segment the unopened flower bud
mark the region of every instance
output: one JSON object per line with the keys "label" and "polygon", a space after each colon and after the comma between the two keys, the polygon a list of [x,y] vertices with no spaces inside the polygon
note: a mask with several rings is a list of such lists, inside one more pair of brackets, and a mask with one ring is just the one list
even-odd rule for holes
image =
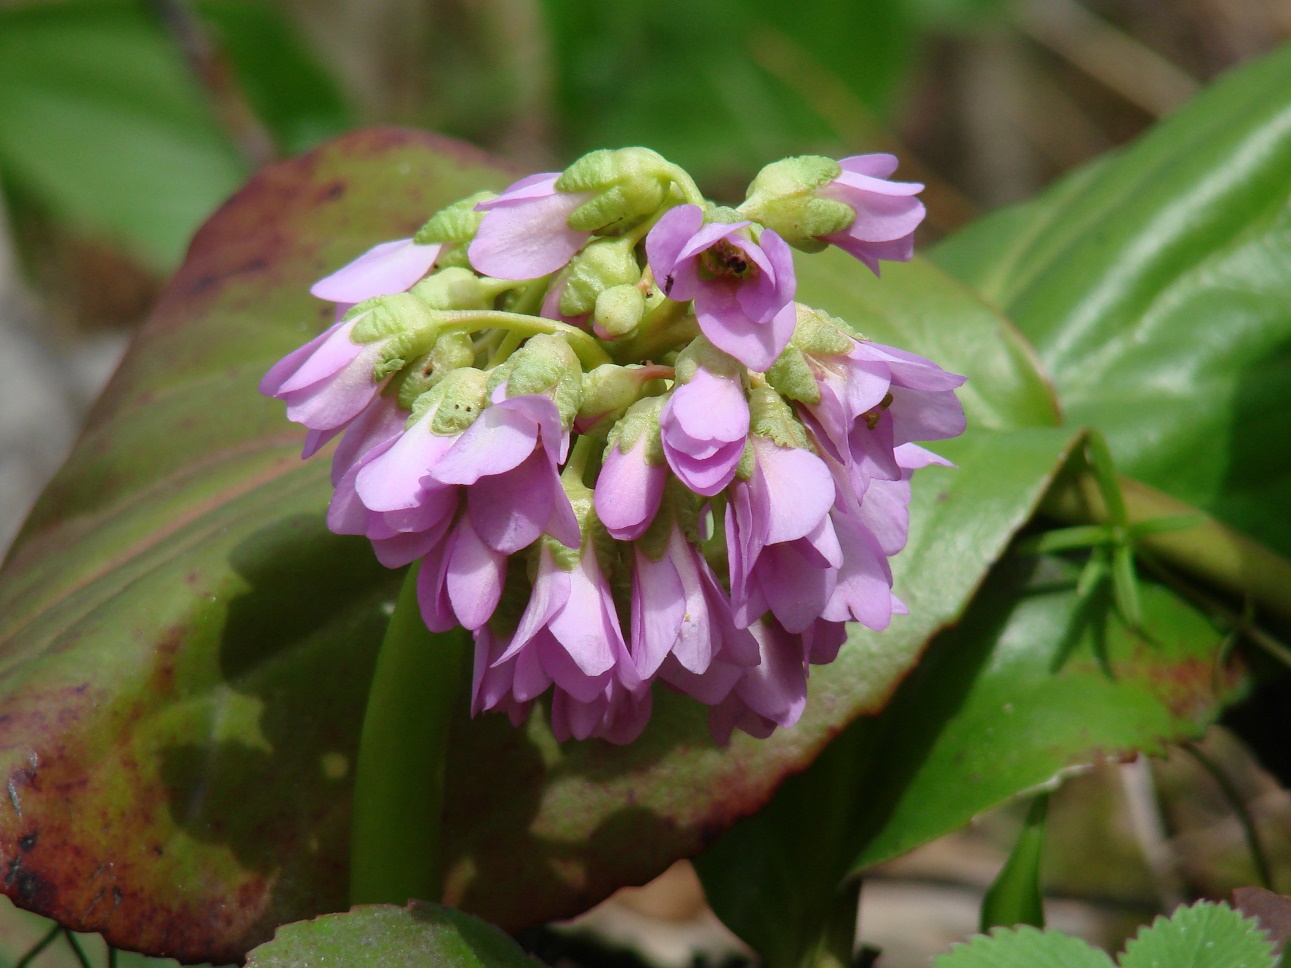
{"label": "unopened flower bud", "polygon": [[475,358],[475,348],[470,334],[458,330],[439,334],[430,352],[414,360],[397,379],[397,402],[402,409],[412,410],[417,400],[450,373],[459,368],[471,366]]}
{"label": "unopened flower bud", "polygon": [[746,201],[738,208],[742,214],[777,232],[786,242],[803,251],[814,252],[823,250],[827,245],[817,237],[845,230],[856,217],[855,212],[844,203],[819,196],[817,191],[835,179],[843,170],[837,161],[821,156],[801,156],[772,163],[761,170],[749,186]]}
{"label": "unopened flower bud", "polygon": [[798,303],[796,307],[796,326],[792,344],[804,353],[819,357],[848,353],[856,340],[863,338],[852,330],[846,322],[826,312]]}
{"label": "unopened flower bud", "polygon": [[656,394],[665,389],[659,377],[668,373],[667,369],[653,366],[602,364],[583,376],[582,385],[582,399],[575,426],[579,433],[599,436],[647,391],[651,382],[657,385]]}
{"label": "unopened flower bud", "polygon": [[432,216],[413,237],[417,244],[440,243],[444,244],[465,243],[473,239],[484,216],[483,212],[475,210],[477,204],[497,197],[496,193],[486,191],[477,193],[453,203]]}
{"label": "unopened flower bud", "polygon": [[486,373],[472,367],[463,367],[451,371],[430,390],[418,398],[413,407],[409,425],[414,424],[430,410],[434,410],[429,430],[439,436],[448,436],[460,434],[473,424],[487,405],[486,389],[488,380]]}
{"label": "unopened flower bud", "polygon": [[590,232],[611,232],[625,229],[661,208],[668,199],[670,187],[677,169],[656,152],[643,148],[626,148],[617,150],[598,150],[585,155],[564,171],[555,184],[557,190],[563,192],[591,192],[596,193],[568,216],[567,223],[571,229]]}
{"label": "unopened flower bud", "polygon": [[924,205],[915,197],[924,187],[919,183],[890,181],[898,160],[891,154],[876,153],[846,157],[838,162],[816,156],[789,159],[766,167],[755,179],[740,210],[780,233],[789,243],[805,251],[819,251],[828,243],[843,249],[878,274],[881,261],[908,261],[913,255],[913,233],[925,215]]}
{"label": "unopened flower bud", "polygon": [[490,398],[496,400],[495,390],[504,384],[506,398],[534,395],[546,396],[556,404],[564,427],[570,427],[578,411],[582,393],[582,368],[576,355],[563,336],[540,334],[532,337],[506,361],[495,369],[489,381],[488,390]]}
{"label": "unopened flower bud", "polygon": [[640,281],[642,273],[634,252],[634,245],[631,239],[604,239],[591,242],[571,261],[568,279],[560,295],[559,311],[565,317],[578,317],[592,312],[601,293],[616,286],[633,286]]}
{"label": "unopened flower bud", "polygon": [[498,281],[480,278],[467,268],[451,267],[435,273],[413,286],[409,293],[421,300],[429,307],[436,310],[489,309],[500,291]]}
{"label": "unopened flower bud", "polygon": [[597,513],[608,533],[620,540],[633,540],[640,537],[655,516],[668,477],[661,438],[660,416],[664,401],[659,397],[636,401],[611,430],[596,485],[595,500]]}
{"label": "unopened flower bud", "polygon": [[596,335],[603,339],[617,339],[633,334],[646,313],[646,300],[637,285],[619,285],[601,292],[597,297],[593,313],[593,322]]}
{"label": "unopened flower bud", "polygon": [[374,368],[373,378],[378,384],[404,368],[408,361],[429,351],[435,338],[435,322],[434,311],[409,291],[375,298],[355,307],[346,318],[355,320],[350,339],[357,344],[380,344],[380,349]]}

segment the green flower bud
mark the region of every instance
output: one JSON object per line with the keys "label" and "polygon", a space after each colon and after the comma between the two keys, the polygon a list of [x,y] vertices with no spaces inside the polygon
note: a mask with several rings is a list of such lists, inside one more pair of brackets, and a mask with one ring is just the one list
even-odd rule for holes
{"label": "green flower bud", "polygon": [[851,350],[854,339],[864,339],[844,321],[821,310],[797,303],[795,331],[790,343],[804,353],[814,356],[821,357],[845,354]]}
{"label": "green flower bud", "polygon": [[610,339],[614,339],[631,335],[639,325],[646,312],[646,301],[637,285],[619,285],[605,290],[597,296],[592,318],[601,331]]}
{"label": "green flower bud", "polygon": [[821,251],[826,246],[818,237],[845,230],[855,220],[855,211],[844,203],[819,197],[816,191],[840,175],[842,170],[837,161],[820,156],[801,156],[772,163],[761,170],[750,185],[745,202],[738,208],[741,214],[775,231],[791,245],[807,252]]}
{"label": "green flower bud", "polygon": [[409,360],[429,351],[435,337],[435,318],[433,310],[411,293],[399,293],[364,301],[353,309],[345,318],[358,319],[350,335],[355,343],[381,342],[381,353],[374,367],[374,380],[379,383],[403,369]]}
{"label": "green flower bud", "polygon": [[488,392],[491,397],[497,387],[505,384],[507,398],[528,395],[547,395],[555,403],[566,428],[571,427],[580,405],[583,373],[580,362],[564,337],[557,335],[539,334],[532,337],[516,352],[493,371],[488,383]]}
{"label": "green flower bud", "polygon": [[640,281],[642,273],[635,254],[633,241],[629,239],[600,239],[590,243],[571,261],[568,277],[559,302],[559,310],[562,315],[572,317],[585,315],[593,311],[598,297],[602,292],[615,286],[634,285]]}
{"label": "green flower bud", "polygon": [[[358,319],[350,338],[357,343],[368,343],[386,339],[411,331],[425,331],[433,333],[435,325],[435,317],[430,306],[409,291],[370,299],[357,305],[345,316],[345,320]],[[427,340],[427,350],[430,344]]]}
{"label": "green flower bud", "polygon": [[456,369],[471,366],[475,358],[475,348],[470,334],[458,331],[451,331],[438,336],[431,351],[414,360],[398,378],[397,395],[399,406],[404,409],[413,409],[418,399]]}
{"label": "green flower bud", "polygon": [[654,151],[640,147],[615,150],[601,149],[585,155],[564,171],[554,186],[560,192],[594,192],[594,196],[569,215],[567,223],[573,230],[611,234],[625,230],[660,209],[669,199],[671,185],[678,170]]}
{"label": "green flower bud", "polygon": [[663,392],[664,385],[655,367],[646,367],[636,364],[625,366],[604,364],[583,375],[582,386],[582,398],[575,426],[579,433],[600,436],[616,421],[645,393],[653,389],[656,394]]}
{"label": "green flower bud", "polygon": [[480,310],[492,308],[493,302],[500,290],[500,283],[495,280],[481,278],[467,268],[453,267],[441,269],[414,285],[409,291],[431,309],[440,310]]}
{"label": "green flower bud", "polygon": [[412,238],[415,243],[421,245],[437,243],[445,244],[466,243],[473,239],[485,214],[474,210],[477,203],[498,197],[496,192],[482,191],[453,203],[438,212],[427,221]]}
{"label": "green flower bud", "polygon": [[472,367],[463,367],[450,372],[430,390],[419,397],[414,404],[409,422],[409,427],[433,411],[430,421],[430,431],[436,435],[447,436],[463,432],[474,423],[487,404],[487,374]]}
{"label": "green flower bud", "polygon": [[787,398],[809,404],[816,404],[821,400],[819,386],[811,368],[801,350],[790,343],[765,374],[767,381],[778,393]]}

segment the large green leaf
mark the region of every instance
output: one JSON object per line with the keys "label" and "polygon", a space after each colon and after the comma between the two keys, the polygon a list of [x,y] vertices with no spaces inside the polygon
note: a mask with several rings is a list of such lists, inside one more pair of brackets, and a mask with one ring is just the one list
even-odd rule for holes
{"label": "large green leaf", "polygon": [[526,955],[512,939],[487,923],[456,910],[431,903],[415,902],[404,908],[387,905],[364,905],[344,913],[326,915],[311,921],[288,924],[278,930],[273,940],[252,950],[247,961],[248,968],[311,968],[328,964],[348,968],[541,968],[540,963]]}
{"label": "large green leaf", "polygon": [[[407,233],[440,204],[511,177],[471,150],[415,133],[384,130],[354,135],[259,175],[209,222],[95,411],[74,453],[37,506],[0,578],[0,763],[15,807],[0,814],[0,861],[10,865],[3,889],[21,904],[128,946],[200,960],[232,961],[282,923],[345,907],[350,774],[374,653],[398,579],[375,564],[365,540],[328,535],[322,519],[330,488],[325,460],[298,461],[301,433],[254,386],[269,364],[325,325],[331,309],[309,299],[307,284],[377,241]],[[880,709],[934,631],[954,621],[1014,530],[1027,519],[1077,435],[1040,426],[1003,432],[975,429],[947,450],[960,468],[928,468],[916,477],[909,548],[895,561],[896,584],[912,612],[883,633],[856,632],[836,663],[812,674],[812,700],[801,724],[762,743],[740,736],[724,751],[713,747],[701,705],[661,692],[648,734],[626,750],[595,742],[558,745],[538,716],[518,731],[497,715],[454,724],[445,840],[446,900],[511,929],[578,912],[622,884],[643,882],[761,805],[786,773],[802,768],[852,717]],[[972,296],[932,269],[911,269],[903,298],[882,302],[875,282],[852,261],[801,260],[804,287],[837,297],[825,307],[916,351],[947,352],[982,385],[968,400],[973,421],[1023,425],[1053,422],[1042,379]],[[832,277],[863,279],[855,293]]]}
{"label": "large green leaf", "polygon": [[1070,422],[1098,427],[1105,433],[1124,472],[1216,514],[1285,555],[1291,553],[1291,514],[1268,512],[1291,502],[1291,261],[1291,52],[1291,45],[1230,75],[1121,154],[1082,169],[1036,201],[997,214],[950,238],[934,252],[938,262],[998,304],[1034,343]]}
{"label": "large green leaf", "polygon": [[1204,616],[1158,585],[1143,587],[1144,633],[1129,630],[1111,611],[1106,595],[1081,604],[1075,589],[1078,569],[1062,560],[1009,557],[999,565],[957,626],[939,635],[881,715],[853,723],[804,774],[789,779],[764,811],[737,824],[697,861],[710,900],[720,917],[776,968],[794,967],[820,933],[835,887],[845,875],[902,854],[931,839],[961,827],[980,812],[1025,791],[1054,783],[1065,771],[1105,758],[1141,751],[1161,753],[1169,741],[1198,735],[1217,713],[1227,681],[1214,675],[1223,637]]}
{"label": "large green leaf", "polygon": [[229,140],[220,132],[210,107],[184,63],[177,46],[138,4],[94,2],[44,4],[0,11],[0,170],[6,182],[34,197],[77,230],[118,241],[149,266],[169,270],[178,264],[192,231],[245,178],[245,168]]}

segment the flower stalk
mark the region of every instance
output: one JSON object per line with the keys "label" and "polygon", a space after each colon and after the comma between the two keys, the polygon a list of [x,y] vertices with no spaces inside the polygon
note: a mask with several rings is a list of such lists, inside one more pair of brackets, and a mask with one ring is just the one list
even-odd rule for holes
{"label": "flower stalk", "polygon": [[442,821],[448,741],[453,710],[465,695],[461,672],[468,668],[469,635],[462,629],[432,634],[420,615],[417,590],[420,563],[414,562],[408,569],[378,655],[362,730],[355,776],[351,853],[350,904],[385,903],[404,905],[411,899],[439,901],[442,890]]}

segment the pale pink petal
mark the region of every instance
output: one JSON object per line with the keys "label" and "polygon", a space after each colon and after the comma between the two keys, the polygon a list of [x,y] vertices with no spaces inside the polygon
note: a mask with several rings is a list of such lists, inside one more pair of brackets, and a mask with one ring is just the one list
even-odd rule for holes
{"label": "pale pink petal", "polygon": [[489,406],[436,464],[430,475],[441,483],[471,485],[484,477],[501,474],[518,466],[533,453],[538,440],[538,428],[527,414],[502,406]]}
{"label": "pale pink petal", "polygon": [[333,302],[355,304],[369,298],[404,292],[430,271],[442,248],[440,244],[419,245],[411,239],[403,239],[379,244],[340,269],[315,283],[310,291],[313,296]]}
{"label": "pale pink petal", "polygon": [[345,324],[338,321],[302,346],[294,350],[273,365],[259,383],[259,393],[268,396],[276,396],[286,381],[297,372],[306,361]]}
{"label": "pale pink petal", "polygon": [[703,224],[703,212],[697,205],[682,205],[671,209],[662,216],[647,236],[646,243],[647,260],[657,285],[661,288],[665,296],[681,301],[693,298],[693,291],[698,279],[692,266],[688,273],[676,274],[677,264],[682,250]]}
{"label": "pale pink petal", "polygon": [[643,435],[626,455],[617,446],[613,449],[600,470],[594,492],[594,502],[598,517],[612,536],[623,541],[635,540],[649,527],[660,505],[667,476],[666,466],[651,466],[645,459],[646,440]]}
{"label": "pale pink petal", "polygon": [[634,549],[634,567],[631,611],[632,658],[641,677],[647,679],[654,676],[675,642],[686,613],[686,599],[681,580],[669,555],[656,563],[638,549]]}
{"label": "pale pink petal", "polygon": [[507,558],[487,546],[479,537],[472,526],[470,516],[465,515],[455,530],[445,575],[445,584],[448,596],[458,620],[466,628],[474,630],[482,626],[492,615],[500,599],[505,578]]}
{"label": "pale pink petal", "polygon": [[899,161],[896,155],[889,153],[868,153],[859,155],[849,156],[839,160],[840,167],[845,171],[877,178],[887,178],[896,171]]}
{"label": "pale pink petal", "polygon": [[497,197],[476,207],[486,213],[468,251],[471,265],[482,274],[499,278],[521,280],[538,278],[552,273],[564,266],[590,237],[590,233],[571,229],[567,223],[568,216],[591,197],[587,192],[569,193],[557,191],[554,186],[559,177],[559,172],[525,179]]}
{"label": "pale pink petal", "polygon": [[769,509],[769,526],[765,539],[766,543],[784,542],[804,537],[824,520],[835,500],[835,486],[833,477],[825,463],[812,452],[798,448],[778,446],[767,438],[755,437],[753,445],[757,459],[755,475],[758,487],[764,489]]}
{"label": "pale pink petal", "polygon": [[511,554],[533,543],[543,532],[553,512],[554,496],[549,479],[554,473],[540,452],[535,452],[511,472],[481,478],[467,490],[468,504],[474,525],[482,539],[495,550],[503,554]]}

